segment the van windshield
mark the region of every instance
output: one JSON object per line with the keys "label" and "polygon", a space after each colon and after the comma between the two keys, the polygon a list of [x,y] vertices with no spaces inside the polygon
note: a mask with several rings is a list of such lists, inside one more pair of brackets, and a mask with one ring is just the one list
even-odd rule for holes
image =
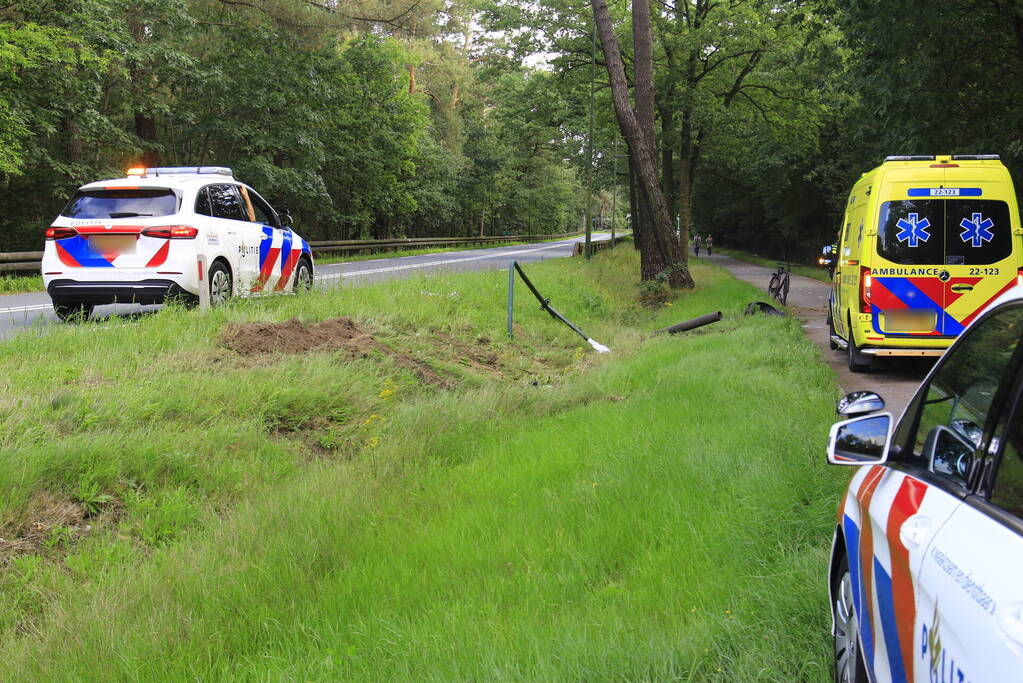
{"label": "van windshield", "polygon": [[1006,258],[1012,253],[1012,240],[1008,205],[1005,201],[970,199],[928,199],[883,202],[881,207],[878,231],[877,254],[886,260],[903,265],[988,265]]}
{"label": "van windshield", "polygon": [[170,189],[103,189],[77,192],[60,215],[72,218],[91,219],[123,218],[173,215],[177,212],[178,204],[176,194]]}

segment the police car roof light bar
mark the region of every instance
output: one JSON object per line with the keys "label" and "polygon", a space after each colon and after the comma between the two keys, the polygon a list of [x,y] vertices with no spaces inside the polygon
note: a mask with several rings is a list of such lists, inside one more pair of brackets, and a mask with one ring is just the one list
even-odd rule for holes
{"label": "police car roof light bar", "polygon": [[896,161],[932,161],[936,159],[935,155],[894,155],[885,157],[885,162]]}
{"label": "police car roof light bar", "polygon": [[217,175],[233,177],[233,172],[231,168],[226,167],[206,166],[198,166],[194,167],[169,167],[133,168],[128,170],[127,174],[130,176],[142,176],[140,177],[152,176],[157,177],[171,175],[194,175],[199,174],[208,175]]}
{"label": "police car roof light bar", "polygon": [[996,154],[961,154],[959,155],[953,155],[952,160],[1000,160],[1000,155]]}

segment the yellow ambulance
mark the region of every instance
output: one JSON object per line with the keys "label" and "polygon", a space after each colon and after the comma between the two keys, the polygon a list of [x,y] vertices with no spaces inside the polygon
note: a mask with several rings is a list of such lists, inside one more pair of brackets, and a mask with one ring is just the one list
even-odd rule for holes
{"label": "yellow ambulance", "polygon": [[882,165],[862,175],[849,195],[838,243],[831,249],[835,265],[828,317],[832,348],[847,351],[849,368],[856,373],[868,370],[874,357],[905,356],[939,356],[980,312],[1006,290],[1023,282],[1023,233],[1011,177],[997,155],[953,155],[949,156],[889,156]]}

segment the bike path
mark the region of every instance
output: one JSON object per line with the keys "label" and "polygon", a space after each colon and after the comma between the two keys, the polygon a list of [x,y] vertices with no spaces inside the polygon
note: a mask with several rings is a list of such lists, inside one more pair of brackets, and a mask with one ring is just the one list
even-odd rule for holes
{"label": "bike path", "polygon": [[[887,408],[897,419],[935,360],[931,359],[892,358],[875,360],[871,371],[867,373],[853,373],[848,369],[846,352],[830,350],[827,314],[831,284],[793,274],[790,280],[790,289],[787,302],[788,311],[799,319],[807,335],[820,349],[822,358],[835,372],[844,391],[869,390],[878,392],[885,400]],[[776,306],[776,302],[766,293],[774,269],[739,260],[722,254],[715,254],[709,257],[704,256],[697,260],[707,260],[730,271],[736,278],[750,283],[765,291],[764,301]]]}

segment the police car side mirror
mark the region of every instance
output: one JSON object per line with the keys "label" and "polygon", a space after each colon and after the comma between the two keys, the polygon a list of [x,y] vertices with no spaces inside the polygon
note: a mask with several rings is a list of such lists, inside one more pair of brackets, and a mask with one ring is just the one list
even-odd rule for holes
{"label": "police car side mirror", "polygon": [[890,413],[862,416],[834,424],[830,431],[827,455],[829,464],[851,466],[874,465],[887,463],[889,453],[892,423],[893,419]]}
{"label": "police car side mirror", "polygon": [[293,223],[293,219],[288,209],[279,209],[278,212],[278,216],[280,223],[280,227],[290,227]]}
{"label": "police car side mirror", "polygon": [[883,398],[875,392],[867,391],[856,391],[848,394],[838,401],[836,411],[838,415],[849,418],[876,412],[884,409],[885,405]]}

